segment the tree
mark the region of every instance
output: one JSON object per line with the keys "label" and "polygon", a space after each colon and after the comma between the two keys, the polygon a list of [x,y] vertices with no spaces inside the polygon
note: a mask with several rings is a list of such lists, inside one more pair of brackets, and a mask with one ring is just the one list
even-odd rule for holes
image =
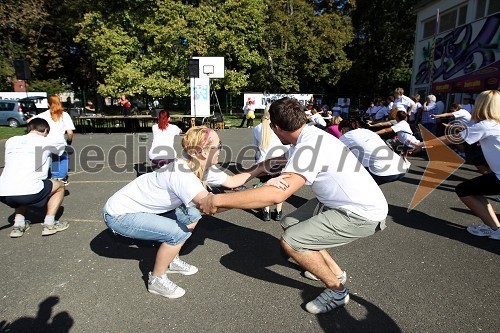
{"label": "tree", "polygon": [[343,93],[355,97],[359,97],[364,104],[378,97],[386,98],[388,94],[392,92],[396,86],[402,85],[408,89],[411,74],[416,15],[411,9],[419,0],[402,0],[398,1],[390,0],[357,0],[355,9],[352,13],[352,20],[356,33],[356,37],[349,49],[349,57],[354,60],[352,68],[342,81]]}

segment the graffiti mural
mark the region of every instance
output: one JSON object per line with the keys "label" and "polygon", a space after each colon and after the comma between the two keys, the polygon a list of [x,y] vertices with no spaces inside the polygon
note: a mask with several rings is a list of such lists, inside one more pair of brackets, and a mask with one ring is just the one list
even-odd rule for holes
{"label": "graffiti mural", "polygon": [[[457,28],[443,37],[437,38],[435,44],[432,81],[442,81],[452,78],[461,72],[464,75],[489,65],[500,58],[500,13],[489,17],[485,20],[483,25],[478,33],[474,37],[473,23]],[[419,64],[415,84],[422,84],[429,83],[430,76],[429,67],[431,55],[431,42],[427,42],[427,45],[422,48],[421,51],[423,61]]]}

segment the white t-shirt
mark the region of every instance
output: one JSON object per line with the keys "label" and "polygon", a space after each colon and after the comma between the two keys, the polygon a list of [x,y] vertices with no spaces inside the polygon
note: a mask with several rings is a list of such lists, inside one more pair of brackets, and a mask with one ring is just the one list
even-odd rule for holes
{"label": "white t-shirt", "polygon": [[222,186],[229,176],[222,170],[218,167],[218,166],[214,165],[206,169],[206,170],[205,176],[204,174],[204,179],[209,186]]}
{"label": "white t-shirt", "polygon": [[50,110],[46,110],[48,111],[43,112],[36,116],[36,118],[40,118],[44,119],[48,122],[50,127],[50,131],[47,137],[52,138],[58,142],[66,144],[66,141],[64,136],[67,130],[75,130],[75,127],[71,118],[67,112],[63,112],[61,118],[57,121],[53,120],[50,114]]}
{"label": "white t-shirt", "polygon": [[392,151],[378,135],[372,131],[360,128],[360,129],[351,130],[340,137],[340,140],[348,147],[358,159],[364,167],[369,169],[371,173],[380,176],[388,176],[401,174],[406,172],[410,165],[407,161],[406,163],[403,158]]}
{"label": "white t-shirt", "polygon": [[388,211],[387,202],[381,190],[371,176],[362,166],[352,152],[340,141],[328,133],[313,126],[305,126],[300,133],[297,144],[291,146],[289,158],[283,172],[291,172],[303,176],[306,180],[306,185],[312,185],[312,190],[319,201],[331,208],[343,208],[373,221],[379,221],[386,218]]}
{"label": "white t-shirt", "polygon": [[5,165],[2,173],[0,177],[0,196],[13,196],[34,194],[40,192],[43,188],[43,180],[47,178],[49,168],[51,164],[51,159],[50,157],[52,153],[60,155],[64,152],[65,143],[59,143],[50,138],[33,133],[30,133],[25,135],[12,137],[5,142]]}
{"label": "white t-shirt", "polygon": [[403,104],[407,112],[412,106],[416,105],[416,103],[410,98],[404,95],[401,95],[401,97],[397,99],[394,100],[394,104]]}
{"label": "white t-shirt", "polygon": [[466,130],[459,133],[468,144],[479,142],[485,158],[491,170],[495,173],[496,177],[500,180],[500,123],[493,120],[484,120],[477,123],[473,123],[468,125]]}
{"label": "white t-shirt", "polygon": [[392,130],[395,132],[398,137],[399,141],[404,144],[410,145],[413,143],[418,143],[419,141],[413,135],[413,133],[409,124],[405,120],[401,120],[395,125],[391,126]]}
{"label": "white t-shirt", "polygon": [[326,123],[322,116],[318,113],[311,115],[310,121],[314,123],[322,126],[326,126]]}
{"label": "white t-shirt", "polygon": [[452,112],[453,115],[455,119],[460,120],[464,120],[468,123],[471,119],[471,115],[467,110],[463,109],[459,109],[459,110]]}
{"label": "white t-shirt", "polygon": [[282,156],[288,151],[289,147],[288,145],[283,145],[280,140],[272,130],[271,135],[269,146],[266,148],[262,148],[261,143],[262,123],[261,123],[255,127],[254,126],[253,133],[253,145],[258,147],[259,151],[256,154],[256,163],[259,163],[265,160]]}
{"label": "white t-shirt", "polygon": [[150,160],[159,159],[173,159],[177,156],[176,152],[174,148],[174,136],[181,134],[181,129],[177,126],[173,124],[169,124],[165,130],[160,130],[157,123],[152,126],[153,140],[152,145],[149,151],[148,156]]}
{"label": "white t-shirt", "polygon": [[107,213],[113,216],[140,212],[158,214],[164,213],[177,208],[183,204],[187,206],[194,206],[193,199],[196,195],[205,190],[201,182],[193,173],[185,162],[180,160],[174,161],[153,172],[144,174],[125,186],[108,199],[105,205],[105,209]]}

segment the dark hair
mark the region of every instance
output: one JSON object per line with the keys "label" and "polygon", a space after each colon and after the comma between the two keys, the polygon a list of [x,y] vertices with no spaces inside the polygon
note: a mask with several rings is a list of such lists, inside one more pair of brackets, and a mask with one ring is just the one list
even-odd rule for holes
{"label": "dark hair", "polygon": [[158,127],[160,130],[164,130],[168,127],[169,123],[170,114],[169,111],[164,109],[159,112],[158,119]]}
{"label": "dark hair", "polygon": [[26,133],[28,133],[32,131],[36,131],[42,133],[46,131],[47,129],[47,134],[50,130],[50,126],[48,122],[44,119],[40,118],[34,118],[27,124]]}
{"label": "dark hair", "polygon": [[406,120],[407,118],[407,113],[404,111],[398,111],[396,114],[396,120],[399,121]]}
{"label": "dark hair", "polygon": [[292,132],[298,129],[308,122],[304,111],[303,111],[300,103],[295,99],[287,97],[274,101],[271,105],[269,111],[271,123],[279,126],[282,130]]}
{"label": "dark hair", "polygon": [[360,128],[361,126],[358,120],[354,119],[345,119],[340,122],[338,126],[338,130],[340,131],[344,128],[349,128],[347,129],[352,130]]}
{"label": "dark hair", "polygon": [[451,108],[458,110],[462,109],[462,105],[458,103],[454,103],[450,105],[450,109]]}

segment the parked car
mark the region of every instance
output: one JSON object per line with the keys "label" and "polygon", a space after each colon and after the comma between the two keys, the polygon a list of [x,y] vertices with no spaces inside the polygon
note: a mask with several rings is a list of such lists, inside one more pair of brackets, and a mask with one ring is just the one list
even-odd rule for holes
{"label": "parked car", "polygon": [[0,100],[0,125],[7,125],[11,127],[17,127],[26,125],[26,117],[23,111],[23,106],[19,101],[13,100]]}
{"label": "parked car", "polygon": [[45,111],[45,109],[41,110],[37,108],[36,103],[37,102],[42,99],[43,99],[47,98],[43,96],[32,96],[24,98],[18,100],[18,103],[19,102],[26,119],[28,119],[44,111]]}

